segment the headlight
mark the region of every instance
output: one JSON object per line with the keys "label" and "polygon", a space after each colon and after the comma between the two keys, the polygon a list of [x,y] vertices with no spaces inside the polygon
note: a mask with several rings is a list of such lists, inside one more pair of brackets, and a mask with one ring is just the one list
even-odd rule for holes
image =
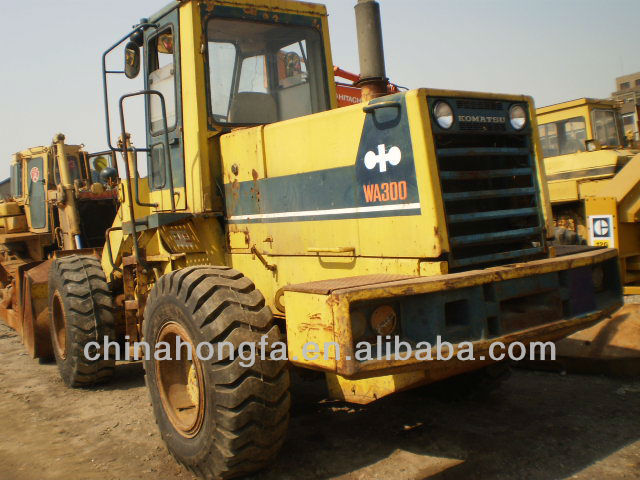
{"label": "headlight", "polygon": [[434,109],[434,115],[439,126],[444,129],[449,129],[453,124],[454,120],[454,116],[452,108],[445,102],[440,101],[435,104]]}
{"label": "headlight", "polygon": [[370,324],[373,331],[380,336],[388,336],[395,332],[398,325],[398,318],[394,308],[389,305],[384,305],[377,308],[371,315]]}
{"label": "headlight", "polygon": [[526,112],[524,108],[520,105],[513,105],[509,111],[510,122],[512,126],[515,130],[522,130],[526,123]]}

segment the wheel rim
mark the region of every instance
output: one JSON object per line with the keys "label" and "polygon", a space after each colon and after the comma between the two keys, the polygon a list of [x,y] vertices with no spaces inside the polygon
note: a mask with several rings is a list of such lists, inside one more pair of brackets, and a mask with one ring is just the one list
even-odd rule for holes
{"label": "wheel rim", "polygon": [[[163,326],[158,335],[156,343],[165,342],[169,344],[170,360],[155,360],[159,392],[163,408],[174,428],[183,436],[187,438],[192,438],[198,434],[203,424],[205,407],[204,380],[202,366],[195,353],[195,347],[189,335],[182,326],[174,322],[169,322]],[[180,359],[177,359],[176,340],[178,336],[182,343],[190,344],[193,359],[189,360],[187,353],[187,347],[183,345],[180,352]]]}
{"label": "wheel rim", "polygon": [[67,325],[65,312],[63,307],[62,300],[59,293],[56,291],[53,298],[53,309],[52,313],[53,325],[53,342],[55,350],[59,358],[66,359],[66,325]]}

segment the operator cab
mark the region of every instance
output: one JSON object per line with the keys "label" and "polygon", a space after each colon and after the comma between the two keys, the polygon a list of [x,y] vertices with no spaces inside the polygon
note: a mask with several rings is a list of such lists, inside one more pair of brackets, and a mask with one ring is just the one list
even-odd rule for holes
{"label": "operator cab", "polygon": [[215,122],[222,125],[248,125],[273,123],[327,110],[329,106],[322,37],[319,30],[309,27],[270,23],[251,22],[226,18],[212,17],[206,21],[208,82],[208,106]]}
{"label": "operator cab", "polygon": [[619,149],[626,145],[625,137],[622,132],[622,124],[619,113],[616,109],[614,102],[605,100],[585,99],[578,100],[550,106],[538,109],[538,118],[540,139],[544,157],[546,158],[602,149]]}
{"label": "operator cab", "polygon": [[[242,2],[174,1],[138,25],[103,54],[103,82],[105,99],[107,144],[112,152],[124,155],[128,183],[124,186],[142,216],[160,216],[152,221],[171,221],[175,212],[222,211],[223,201],[220,189],[216,187],[202,197],[194,187],[212,176],[220,180],[219,162],[213,161],[220,136],[238,128],[271,124],[326,111],[337,106],[326,10],[323,5],[285,0],[277,5],[249,8]],[[145,89],[120,97],[120,125],[112,125],[108,77],[122,73],[131,80],[141,73]],[[125,107],[132,97],[142,97],[145,103],[146,143],[138,139],[123,140],[127,131]],[[107,67],[106,57],[124,43],[124,70],[113,70]],[[137,176],[140,154],[146,154],[148,179]]]}
{"label": "operator cab", "polygon": [[[60,229],[67,231],[67,221],[64,212],[70,196],[74,195],[80,226],[80,242],[83,247],[94,248],[102,246],[105,232],[112,224],[117,212],[117,173],[107,157],[101,154],[88,154],[81,145],[54,144],[49,147],[34,147],[15,154],[11,163],[11,201],[19,206],[21,213],[17,216],[25,218],[11,227],[11,233],[19,233],[30,232],[40,234],[52,234],[59,247],[64,247]],[[59,157],[64,158],[68,174],[67,185],[62,179]],[[110,174],[109,178],[103,174],[103,170]],[[60,148],[65,150],[58,154]]]}

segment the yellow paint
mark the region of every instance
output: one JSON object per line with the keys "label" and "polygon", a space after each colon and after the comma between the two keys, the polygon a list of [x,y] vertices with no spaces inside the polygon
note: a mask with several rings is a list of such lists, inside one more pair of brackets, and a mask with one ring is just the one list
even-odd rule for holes
{"label": "yellow paint", "polygon": [[[295,292],[286,292],[284,302],[287,309],[287,318],[296,320],[287,322],[287,339],[288,357],[293,364],[305,367],[332,371],[336,370],[336,350],[329,345],[336,342],[332,307],[327,302],[327,297],[323,295],[304,294]],[[306,358],[303,350],[308,343],[313,343],[318,348],[307,350]]]}
{"label": "yellow paint", "polygon": [[270,263],[276,263],[278,267],[277,273],[272,272],[266,269],[256,256],[250,253],[230,255],[230,266],[242,272],[253,280],[262,292],[273,311],[277,310],[274,303],[276,294],[279,289],[288,285],[311,281],[332,279],[375,274],[385,274],[415,276],[420,276],[420,265],[417,259],[387,259],[332,255],[284,256],[277,257],[267,254],[261,243],[257,242],[259,246],[258,250],[263,254]]}
{"label": "yellow paint", "polygon": [[421,261],[419,266],[419,270],[420,276],[430,276],[443,275],[448,273],[448,262],[429,262]]}
{"label": "yellow paint", "polygon": [[[585,170],[585,174],[564,179],[553,179],[548,182],[550,197],[552,204],[577,201],[593,194],[593,190],[583,191],[584,183],[602,179],[612,178],[615,173],[589,173],[588,170],[597,169],[613,169],[621,166],[632,156],[637,152],[621,148],[617,149],[609,148],[592,152],[581,152],[544,158],[544,164],[547,176],[565,175]],[[578,117],[583,117],[585,121],[587,140],[594,138],[594,128],[592,120],[592,111],[597,110],[616,110],[616,102],[609,100],[600,100],[584,98],[540,108],[536,112],[539,126],[546,124]]]}
{"label": "yellow paint", "polygon": [[28,230],[28,226],[27,222],[26,215],[17,215],[15,216],[11,216],[3,219],[4,226],[6,233],[16,233],[25,232]]}
{"label": "yellow paint", "polygon": [[426,371],[422,370],[414,372],[380,376],[356,380],[351,380],[339,375],[327,373],[326,378],[331,398],[338,399],[352,403],[361,404],[369,404],[379,399],[399,391],[410,389],[423,384],[427,382],[427,378]]}
{"label": "yellow paint", "polygon": [[3,217],[15,216],[22,215],[22,210],[17,202],[6,202],[0,204],[0,216]]}

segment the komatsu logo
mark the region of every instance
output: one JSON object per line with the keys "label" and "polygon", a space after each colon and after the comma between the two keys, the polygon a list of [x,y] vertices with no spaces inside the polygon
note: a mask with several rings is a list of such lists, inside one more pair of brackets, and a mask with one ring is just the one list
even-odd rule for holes
{"label": "komatsu logo", "polygon": [[506,117],[492,116],[467,115],[459,115],[457,119],[461,122],[482,123],[506,123]]}
{"label": "komatsu logo", "polygon": [[379,166],[379,172],[382,173],[387,172],[387,164],[394,166],[399,165],[402,159],[402,153],[399,147],[393,146],[387,151],[386,145],[378,145],[378,153],[371,151],[367,152],[364,159],[365,166],[368,170],[372,170]]}

